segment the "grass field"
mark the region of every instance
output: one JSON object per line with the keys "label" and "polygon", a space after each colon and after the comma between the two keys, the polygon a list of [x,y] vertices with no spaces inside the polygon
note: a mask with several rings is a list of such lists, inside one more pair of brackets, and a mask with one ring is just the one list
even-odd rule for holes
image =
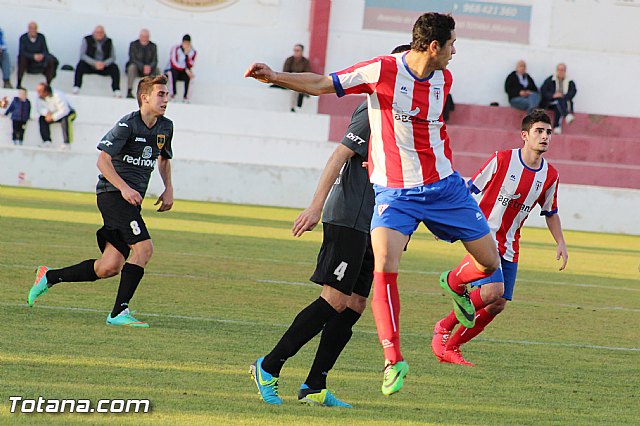
{"label": "grass field", "polygon": [[[294,395],[310,367],[318,339],[303,348],[283,369],[280,387],[285,405],[276,408],[260,402],[248,372],[249,363],[269,351],[300,309],[318,296],[319,287],[308,283],[321,238],[320,228],[295,241],[289,231],[297,210],[178,201],[172,213],[155,213],[151,197],[145,203],[145,217],[157,248],[132,304],[140,319],[150,322],[151,329],[110,328],[103,323],[114,301],[118,278],[92,283],[64,283],[54,287],[32,310],[24,304],[36,265],[64,266],[98,255],[94,232],[101,224],[94,195],[0,187],[0,424],[324,424],[420,424],[529,425],[638,424],[640,417],[640,237],[566,232],[570,256],[568,270],[558,273],[553,240],[546,230],[525,228],[515,301],[480,337],[464,347],[465,357],[478,365],[474,368],[439,364],[429,350],[433,324],[450,309],[449,301],[438,289],[437,274],[456,265],[462,254],[462,246],[437,242],[423,229],[415,235],[401,265],[402,328],[403,352],[412,368],[402,391],[388,399],[380,394],[382,355],[369,307],[327,383],[337,396],[354,405],[355,409],[324,409],[299,405]],[[9,414],[9,396],[29,398],[151,399],[152,411],[146,414]]]}

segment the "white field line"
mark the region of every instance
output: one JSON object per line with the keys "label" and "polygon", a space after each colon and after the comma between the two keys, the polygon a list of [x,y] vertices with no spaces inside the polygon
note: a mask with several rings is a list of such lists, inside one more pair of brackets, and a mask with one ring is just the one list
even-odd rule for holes
{"label": "white field line", "polygon": [[[530,279],[518,279],[517,282],[524,282],[547,285],[558,286],[596,288],[619,291],[631,291],[640,292],[640,288],[609,286],[585,283],[577,283],[558,281],[532,280]],[[177,252],[171,253],[171,255],[177,256],[210,258],[213,259],[225,259],[237,261],[247,261],[247,257],[231,256],[223,256]],[[308,261],[295,261],[266,258],[251,258],[250,261],[282,264],[303,265],[314,265],[316,262]],[[399,272],[403,273],[434,276],[439,276],[442,271],[428,271],[420,270],[400,269]],[[172,277],[199,278],[208,278],[205,276],[199,277],[195,275],[176,275],[148,272],[146,274],[151,275]],[[9,264],[0,263],[0,266],[6,267],[27,268],[34,268],[35,270],[36,265]],[[66,245],[49,245],[49,247],[66,248],[79,248],[76,246]],[[0,244],[30,245],[30,243],[14,242],[6,242],[0,241]]]}
{"label": "white field line", "polygon": [[[542,342],[523,340],[479,338],[475,340],[497,343],[525,345],[557,346],[564,347],[580,348],[602,350],[639,352],[640,348],[617,347],[583,344],[579,343],[553,342]],[[147,317],[200,321],[251,326],[268,326],[282,328],[286,328],[290,324],[266,324],[262,322],[227,319],[212,317],[206,317],[152,313],[145,313],[138,311],[140,315]],[[62,306],[38,305],[34,310],[46,309],[53,310],[71,311],[82,313],[108,313],[111,311],[90,308],[68,307]],[[431,334],[419,333],[402,333],[406,336],[419,337],[427,339],[431,338]],[[0,306],[15,307],[21,307],[28,308],[27,304],[0,303]],[[371,335],[377,335],[375,331],[356,329],[353,330],[359,333]]]}

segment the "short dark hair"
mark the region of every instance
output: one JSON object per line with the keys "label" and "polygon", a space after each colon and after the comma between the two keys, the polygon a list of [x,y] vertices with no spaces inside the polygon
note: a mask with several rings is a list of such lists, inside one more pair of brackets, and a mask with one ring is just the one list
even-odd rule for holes
{"label": "short dark hair", "polygon": [[191,36],[189,34],[185,34],[182,39],[182,41],[186,41],[191,42]]}
{"label": "short dark hair", "polygon": [[296,45],[295,43],[294,48],[297,47],[299,47],[303,52],[304,50],[304,45],[303,45],[299,43],[297,44]]}
{"label": "short dark hair", "polygon": [[151,76],[147,76],[141,79],[138,84],[137,91],[137,100],[139,107],[142,105],[142,101],[141,97],[143,94],[148,95],[152,93],[154,85],[158,84],[162,85],[166,85],[168,80],[165,75],[153,75]]}
{"label": "short dark hair", "polygon": [[50,85],[46,83],[41,83],[42,85],[43,90],[45,94],[52,95],[52,89]]}
{"label": "short dark hair", "polygon": [[423,52],[427,51],[432,41],[437,41],[442,48],[452,36],[452,32],[455,28],[455,21],[450,14],[442,14],[433,12],[429,12],[422,15],[417,19],[413,27],[412,36],[411,49],[416,51]]}
{"label": "short dark hair", "polygon": [[542,109],[535,109],[529,113],[523,118],[521,130],[527,132],[529,132],[533,125],[537,122],[543,122],[551,125],[551,120],[548,114]]}
{"label": "short dark hair", "polygon": [[392,54],[401,53],[412,49],[410,44],[402,44],[404,45],[399,45],[394,48],[391,53]]}

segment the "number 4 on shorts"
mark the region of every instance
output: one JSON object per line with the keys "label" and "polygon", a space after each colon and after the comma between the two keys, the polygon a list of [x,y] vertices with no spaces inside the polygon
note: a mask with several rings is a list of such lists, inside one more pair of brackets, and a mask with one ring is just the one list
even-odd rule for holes
{"label": "number 4 on shorts", "polygon": [[338,281],[341,281],[344,277],[346,270],[348,266],[348,263],[343,261],[337,267],[334,271],[334,273],[336,276]]}

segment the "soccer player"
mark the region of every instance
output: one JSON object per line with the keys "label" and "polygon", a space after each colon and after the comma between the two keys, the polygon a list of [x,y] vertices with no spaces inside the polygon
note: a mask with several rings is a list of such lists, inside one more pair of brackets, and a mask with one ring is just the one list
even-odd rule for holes
{"label": "soccer player", "polygon": [[491,275],[499,267],[499,257],[486,220],[459,174],[453,170],[450,144],[442,114],[444,103],[452,85],[452,76],[446,67],[455,52],[455,22],[451,16],[437,13],[424,13],[414,24],[410,52],[373,58],[327,76],[310,73],[289,74],[275,72],[265,64],[253,63],[244,76],[313,95],[335,93],[339,96],[364,93],[368,95],[368,112],[371,129],[369,164],[370,180],[374,185],[376,203],[371,225],[371,240],[375,257],[372,307],[380,341],[384,349],[385,365],[382,394],[390,395],[400,390],[409,367],[400,350],[399,314],[400,308],[397,278],[401,254],[411,235],[422,221],[439,239],[450,241],[461,240],[469,253],[455,269],[441,273],[440,285],[452,297],[457,316],[462,324],[472,328],[475,320],[475,311],[467,293],[466,284]]}
{"label": "soccer player", "polygon": [[[278,383],[280,371],[287,359],[295,355],[301,347],[322,331],[320,343],[311,369],[305,382],[298,391],[298,399],[311,405],[352,407],[338,399],[326,389],[326,380],[329,372],[352,335],[352,328],[364,311],[372,283],[374,261],[369,232],[374,203],[374,192],[363,163],[367,161],[370,133],[366,101],[356,109],[341,144],[337,146],[326,165],[311,203],[295,220],[292,232],[297,237],[315,228],[322,213],[323,225],[323,242],[311,281],[323,286],[320,297],[300,312],[279,342],[269,354],[257,360],[250,368],[262,399],[270,404],[282,404],[278,394]],[[407,44],[395,48],[392,53],[403,52],[411,48]]]}
{"label": "soccer player", "polygon": [[496,240],[501,260],[501,267],[491,276],[472,283],[472,287],[478,287],[469,294],[476,310],[476,321],[473,327],[461,326],[450,336],[458,322],[453,312],[435,324],[432,350],[441,362],[473,366],[461,354],[459,347],[479,334],[505,308],[507,301],[512,300],[518,265],[520,230],[535,204],[541,205],[541,215],[545,216],[547,226],[557,244],[556,259],[562,258],[561,271],[565,269],[568,259],[568,254],[557,209],[558,171],[542,158],[549,147],[552,131],[550,118],[542,109],[536,109],[522,119],[521,137],[524,142],[523,148],[495,152],[468,183],[472,192],[481,195],[479,206],[488,220],[492,234]]}
{"label": "soccer player", "polygon": [[173,122],[164,116],[168,101],[167,80],[165,76],[147,76],[138,83],[137,98],[140,109],[125,116],[102,138],[97,148],[101,151],[97,163],[100,173],[96,189],[98,206],[105,225],[97,231],[97,243],[103,255],[98,259],[89,259],[78,264],[60,269],[51,269],[46,266],[38,267],[35,282],[28,295],[28,306],[33,306],[37,298],[47,293],[52,286],[62,282],[89,282],[122,274],[114,307],[105,322],[110,325],[144,327],[149,325],[133,317],[127,306],[143,276],[145,267],[153,254],[153,243],[141,214],[141,205],[147,189],[151,174],[157,164],[165,189],[155,204],[160,212],[171,210],[173,203],[173,192],[170,162],[172,152]]}

